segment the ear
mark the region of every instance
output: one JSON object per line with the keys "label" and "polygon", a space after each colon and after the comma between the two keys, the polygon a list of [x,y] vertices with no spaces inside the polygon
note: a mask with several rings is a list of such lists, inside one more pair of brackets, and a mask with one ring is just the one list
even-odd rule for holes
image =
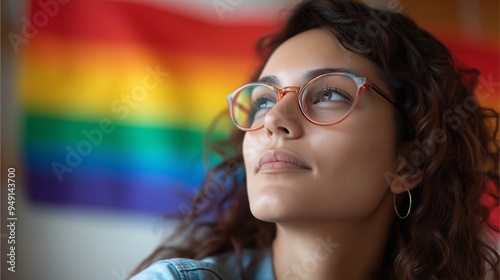
{"label": "ear", "polygon": [[397,174],[391,182],[389,186],[393,193],[398,194],[411,190],[418,186],[423,180],[423,172],[419,168],[414,166],[406,160],[402,160],[398,165]]}

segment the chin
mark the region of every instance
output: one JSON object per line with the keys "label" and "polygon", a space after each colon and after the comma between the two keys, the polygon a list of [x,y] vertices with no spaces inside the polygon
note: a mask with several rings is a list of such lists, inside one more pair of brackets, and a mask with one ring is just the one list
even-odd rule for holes
{"label": "chin", "polygon": [[255,201],[250,200],[250,209],[253,216],[258,219],[262,221],[275,223],[279,223],[297,219],[297,215],[293,212],[297,210],[296,205],[283,205],[281,202],[283,201],[275,201],[277,200],[272,198],[266,197],[267,198],[261,197]]}
{"label": "chin", "polygon": [[311,210],[310,205],[306,202],[311,200],[306,193],[300,191],[301,187],[304,183],[297,180],[292,184],[286,179],[279,177],[272,180],[253,180],[247,181],[247,187],[250,209],[253,216],[262,221],[277,223],[283,221],[287,221],[291,219],[295,220],[304,216],[309,216]]}
{"label": "chin", "polygon": [[263,221],[275,223],[282,218],[285,211],[283,211],[282,206],[278,205],[275,203],[270,203],[270,201],[265,201],[269,199],[264,198],[260,198],[255,201],[250,200],[250,209],[253,216],[258,219]]}

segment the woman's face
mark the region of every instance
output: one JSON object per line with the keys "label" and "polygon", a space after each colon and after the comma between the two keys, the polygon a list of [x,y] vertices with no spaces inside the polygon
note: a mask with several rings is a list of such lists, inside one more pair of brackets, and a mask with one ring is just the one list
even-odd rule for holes
{"label": "woman's face", "polygon": [[[382,200],[392,195],[384,176],[385,172],[394,172],[397,168],[396,130],[392,105],[372,90],[364,89],[354,111],[342,122],[328,126],[319,126],[308,121],[301,113],[296,92],[290,92],[267,113],[264,123],[264,128],[244,134],[243,150],[247,179],[248,193],[252,214],[259,219],[277,223],[316,222],[364,218],[375,212],[381,205]],[[343,48],[339,42],[322,30],[316,29],[301,33],[283,43],[271,56],[261,74],[261,78],[272,76],[276,82],[275,86],[282,88],[286,86],[302,86],[310,79],[308,71],[325,68],[345,68],[358,75],[367,77],[386,92],[390,92],[378,74],[376,66],[367,59]]]}

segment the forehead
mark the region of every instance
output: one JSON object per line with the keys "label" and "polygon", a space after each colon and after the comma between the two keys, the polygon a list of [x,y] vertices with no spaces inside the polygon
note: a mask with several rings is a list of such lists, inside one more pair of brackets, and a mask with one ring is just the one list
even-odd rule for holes
{"label": "forehead", "polygon": [[377,68],[371,61],[364,57],[347,50],[332,36],[322,29],[313,29],[301,33],[289,39],[279,46],[273,53],[267,62],[261,74],[261,78],[265,76],[275,76],[281,85],[296,85],[305,83],[305,73],[315,69],[326,68],[343,68],[361,76],[366,76],[375,82],[381,80],[378,74]]}

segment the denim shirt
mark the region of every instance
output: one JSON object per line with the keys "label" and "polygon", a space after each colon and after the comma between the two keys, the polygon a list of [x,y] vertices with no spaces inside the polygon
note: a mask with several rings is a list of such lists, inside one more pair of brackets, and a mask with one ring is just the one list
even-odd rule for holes
{"label": "denim shirt", "polygon": [[[131,280],[226,280],[234,280],[241,279],[238,266],[236,253],[232,252],[216,256],[208,257],[201,260],[196,260],[184,258],[176,258],[158,261],[154,263],[144,270],[131,278]],[[269,250],[249,273],[250,280],[275,280],[271,254]],[[245,269],[249,265],[251,261],[257,257],[259,251],[249,250],[245,250],[242,254],[243,265]]]}

